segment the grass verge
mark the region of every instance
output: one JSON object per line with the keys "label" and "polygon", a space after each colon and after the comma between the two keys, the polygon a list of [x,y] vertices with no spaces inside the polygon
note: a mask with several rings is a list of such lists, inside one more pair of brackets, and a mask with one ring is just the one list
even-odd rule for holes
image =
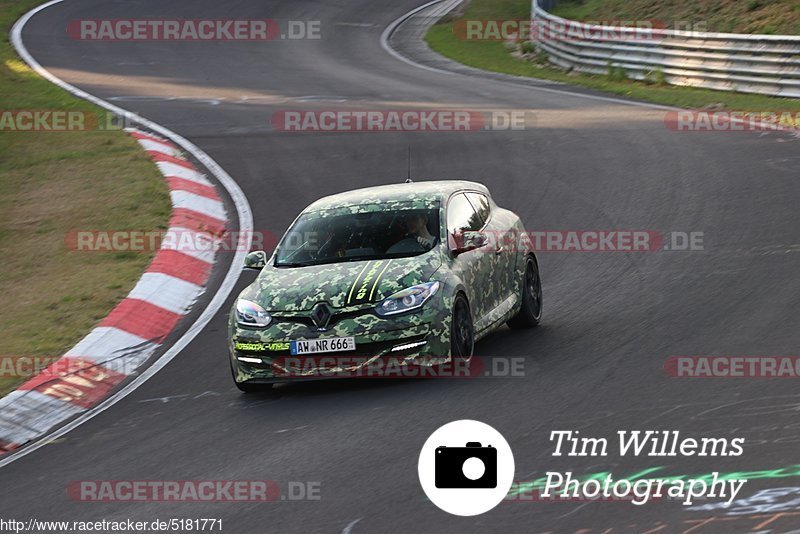
{"label": "grass verge", "polygon": [[[76,343],[128,293],[152,258],[152,253],[111,253],[70,251],[65,244],[65,237],[71,230],[153,230],[166,228],[171,209],[167,187],[157,169],[133,139],[119,130],[56,132],[20,132],[0,128],[0,252],[4,264],[0,272],[0,293],[5,304],[0,309],[0,397],[30,377],[19,375],[18,357],[58,357]],[[42,0],[0,0],[0,26],[3,32],[0,45],[0,110],[66,110],[87,112],[95,116],[103,116],[101,110],[68,94],[30,71],[14,52],[8,34],[14,21]]]}
{"label": "grass verge", "polygon": [[[800,99],[791,99],[705,89],[673,86],[622,79],[614,73],[608,76],[566,72],[551,66],[542,60],[536,61],[513,56],[504,42],[488,40],[467,40],[459,38],[453,30],[454,20],[448,20],[432,27],[426,35],[426,41],[431,48],[444,56],[469,66],[495,72],[564,82],[638,100],[680,107],[697,109],[711,107],[723,110],[765,110],[800,111]],[[492,20],[527,19],[530,15],[530,0],[472,0],[458,19],[467,20]]]}
{"label": "grass verge", "polygon": [[795,35],[800,34],[800,4],[795,0],[705,0],[701,1],[671,0],[560,0],[552,12],[556,15],[573,20],[655,20],[662,21],[670,28],[688,29],[693,28],[701,31],[764,34],[778,34]]}

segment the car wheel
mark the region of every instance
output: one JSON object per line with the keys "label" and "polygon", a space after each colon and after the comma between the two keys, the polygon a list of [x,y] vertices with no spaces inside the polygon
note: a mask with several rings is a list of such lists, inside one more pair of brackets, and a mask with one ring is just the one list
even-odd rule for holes
{"label": "car wheel", "polygon": [[506,323],[513,329],[523,328],[529,328],[538,325],[542,316],[542,292],[541,281],[537,264],[533,257],[528,256],[526,260],[526,266],[521,298],[521,307],[518,313]]}
{"label": "car wheel", "polygon": [[453,307],[453,312],[451,328],[451,354],[453,358],[469,358],[472,356],[474,347],[474,329],[469,305],[466,299],[462,294],[457,294]]}

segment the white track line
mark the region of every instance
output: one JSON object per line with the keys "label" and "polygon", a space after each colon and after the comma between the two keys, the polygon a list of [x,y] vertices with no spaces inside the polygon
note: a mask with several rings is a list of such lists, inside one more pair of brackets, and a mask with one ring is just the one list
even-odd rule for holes
{"label": "white track line", "polygon": [[452,75],[456,73],[420,64],[402,55],[393,49],[388,43],[389,38],[400,25],[415,14],[431,6],[446,0],[434,0],[412,10],[393,21],[390,25],[385,28],[380,38],[381,47],[388,53],[397,59],[417,68],[434,72]]}
{"label": "white track line", "polygon": [[[239,278],[244,258],[250,248],[248,242],[247,246],[238,246],[225,277],[216,293],[202,313],[177,342],[139,376],[116,393],[97,406],[87,411],[72,421],[39,441],[0,457],[0,467],[5,466],[37,450],[49,442],[66,434],[109,408],[130,394],[152,377],[180,353],[203,329],[221,308]],[[171,140],[195,158],[213,174],[231,197],[236,209],[241,234],[251,237],[253,228],[252,212],[244,193],[236,182],[226,171],[201,149],[180,135],[150,120],[137,116],[134,121],[151,131]],[[48,71],[31,56],[22,40],[22,31],[27,22],[36,14],[65,0],[52,0],[29,11],[15,23],[11,31],[11,41],[21,58],[39,75],[76,96],[120,115],[131,116],[130,112],[90,94],[60,79]]]}

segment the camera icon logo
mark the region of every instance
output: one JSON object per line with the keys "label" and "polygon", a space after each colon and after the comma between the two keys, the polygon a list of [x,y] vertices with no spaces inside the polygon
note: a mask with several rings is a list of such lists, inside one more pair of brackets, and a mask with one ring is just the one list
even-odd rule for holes
{"label": "camera icon logo", "polygon": [[497,484],[497,450],[490,446],[482,447],[480,442],[468,442],[465,447],[453,447],[439,446],[435,452],[435,487],[440,488],[495,488]]}
{"label": "camera icon logo", "polygon": [[445,512],[461,516],[472,516],[487,512],[499,504],[506,497],[514,479],[514,461],[513,454],[507,442],[499,432],[487,424],[472,420],[460,420],[443,425],[428,438],[421,451],[418,464],[418,473],[422,487],[430,501]]}

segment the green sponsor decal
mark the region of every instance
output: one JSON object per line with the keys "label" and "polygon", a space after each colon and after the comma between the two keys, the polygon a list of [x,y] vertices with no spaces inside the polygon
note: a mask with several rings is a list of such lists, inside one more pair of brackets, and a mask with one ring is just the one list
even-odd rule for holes
{"label": "green sponsor decal", "polygon": [[279,341],[277,342],[262,343],[258,342],[255,343],[251,342],[247,343],[243,342],[236,342],[234,345],[235,350],[260,352],[267,351],[282,351],[289,350],[290,346],[290,342]]}

